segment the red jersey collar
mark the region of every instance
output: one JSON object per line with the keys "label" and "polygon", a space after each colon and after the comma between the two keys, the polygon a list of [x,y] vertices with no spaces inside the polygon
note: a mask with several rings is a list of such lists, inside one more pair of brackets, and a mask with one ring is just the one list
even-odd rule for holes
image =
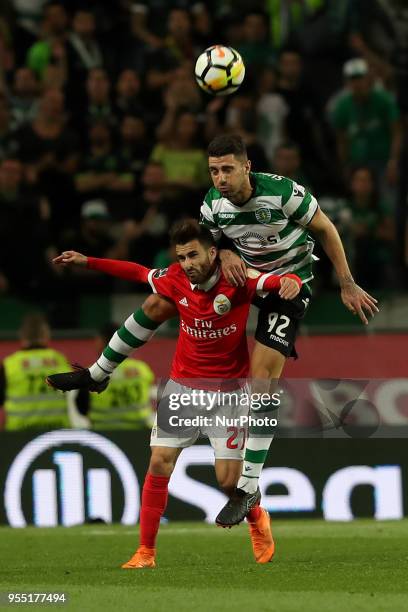
{"label": "red jersey collar", "polygon": [[193,284],[190,282],[191,289],[193,290],[198,289],[207,292],[213,288],[218,281],[220,277],[221,273],[219,267],[217,267],[215,271],[207,280],[202,283],[198,284]]}

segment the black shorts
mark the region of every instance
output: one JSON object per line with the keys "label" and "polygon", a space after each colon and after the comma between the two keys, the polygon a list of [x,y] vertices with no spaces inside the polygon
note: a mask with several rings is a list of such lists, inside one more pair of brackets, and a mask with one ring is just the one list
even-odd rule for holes
{"label": "black shorts", "polygon": [[284,300],[274,293],[270,293],[264,298],[256,296],[252,303],[259,308],[258,322],[255,334],[255,339],[260,343],[268,347],[275,349],[286,357],[298,357],[295,347],[295,342],[300,321],[304,316],[311,300],[311,293],[303,286],[297,297],[292,300]]}

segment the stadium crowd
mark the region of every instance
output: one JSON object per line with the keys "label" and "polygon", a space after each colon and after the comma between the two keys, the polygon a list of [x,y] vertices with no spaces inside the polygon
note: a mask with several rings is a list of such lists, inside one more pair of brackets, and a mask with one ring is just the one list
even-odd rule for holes
{"label": "stadium crowd", "polygon": [[[92,2],[79,0],[2,0],[0,16],[0,292],[7,295],[64,300],[85,293],[128,290],[130,285],[91,273],[74,273],[51,265],[51,258],[63,249],[72,249],[92,256],[131,259],[149,266],[165,266],[173,257],[168,245],[168,228],[173,221],[185,215],[196,216],[210,180],[207,170],[206,145],[221,130],[239,132],[245,140],[254,170],[285,175],[308,187],[335,223],[344,239],[356,279],[369,289],[407,286],[404,250],[407,179],[406,131],[408,110],[408,8],[403,0],[220,0],[197,2],[170,0]],[[199,90],[194,77],[195,58],[214,42],[232,46],[242,54],[247,70],[244,84],[234,96],[212,98]],[[333,281],[323,257],[318,282],[328,289]]]}

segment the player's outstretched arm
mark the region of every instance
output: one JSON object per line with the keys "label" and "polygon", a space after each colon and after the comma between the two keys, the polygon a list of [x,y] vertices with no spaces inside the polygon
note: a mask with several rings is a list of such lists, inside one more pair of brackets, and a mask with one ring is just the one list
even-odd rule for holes
{"label": "player's outstretched arm", "polygon": [[73,267],[75,266],[86,267],[88,263],[88,257],[80,253],[73,251],[64,251],[63,253],[51,260],[54,265],[69,267]]}
{"label": "player's outstretched arm", "polygon": [[139,282],[148,283],[148,277],[150,269],[137,263],[110,259],[89,257],[74,251],[66,251],[52,260],[55,265],[87,267],[89,269],[102,272],[110,275],[134,282]]}
{"label": "player's outstretched arm", "polygon": [[364,324],[368,324],[367,315],[374,316],[379,310],[377,306],[377,300],[356,284],[349,268],[343,246],[339,235],[334,225],[322,211],[318,209],[308,227],[317,238],[334,266],[340,284],[342,301],[345,305],[353,314],[358,315]]}

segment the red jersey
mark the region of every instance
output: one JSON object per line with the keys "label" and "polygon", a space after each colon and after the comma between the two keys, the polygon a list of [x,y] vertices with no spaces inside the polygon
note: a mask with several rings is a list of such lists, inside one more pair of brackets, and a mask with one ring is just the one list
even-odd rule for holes
{"label": "red jersey", "polygon": [[[88,267],[139,282],[149,282],[154,292],[169,298],[173,301],[180,315],[180,331],[170,373],[171,379],[208,378],[226,379],[237,378],[246,378],[249,370],[249,357],[246,334],[246,325],[251,302],[256,292],[268,291],[280,288],[280,277],[270,273],[262,274],[252,270],[254,278],[248,278],[244,287],[232,287],[218,268],[206,282],[199,285],[192,285],[178,262],[164,269],[150,269],[128,262],[88,258]],[[296,279],[301,282],[295,275],[286,275]]]}

